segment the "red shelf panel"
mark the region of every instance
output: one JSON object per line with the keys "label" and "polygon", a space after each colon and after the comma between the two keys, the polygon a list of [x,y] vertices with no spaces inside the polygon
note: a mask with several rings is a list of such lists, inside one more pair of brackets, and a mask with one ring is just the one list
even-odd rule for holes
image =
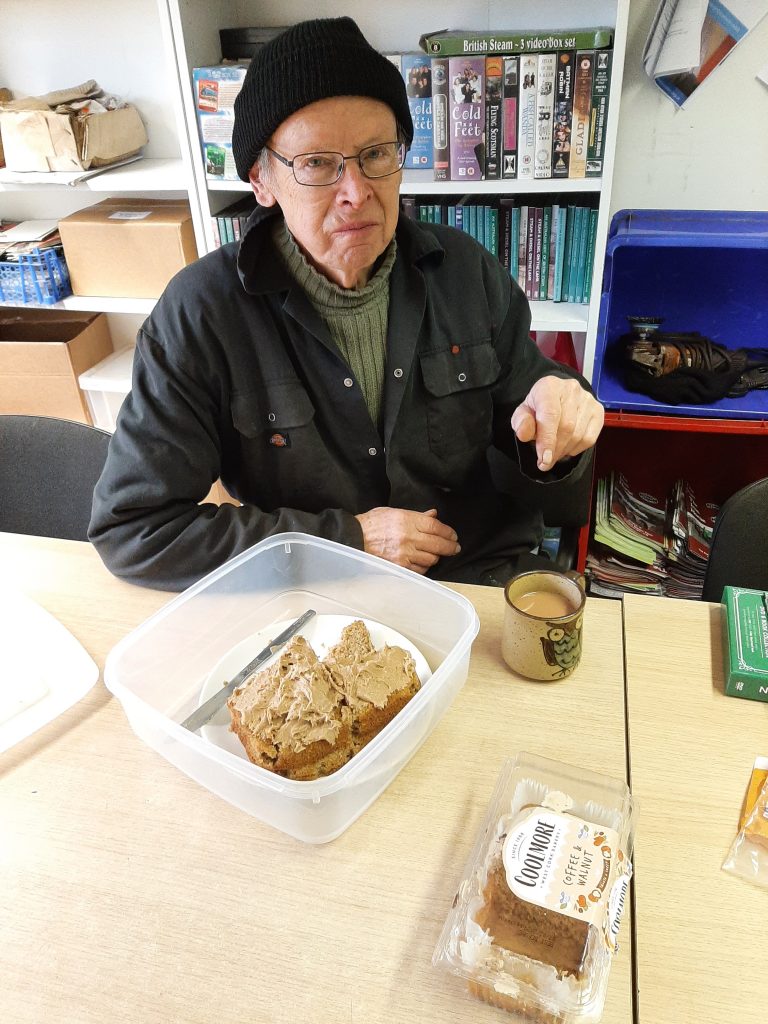
{"label": "red shelf panel", "polygon": [[631,413],[620,411],[605,411],[605,426],[641,430],[658,430],[691,433],[736,434],[747,435],[751,434],[768,436],[768,420],[748,420],[704,418],[669,415],[656,415]]}
{"label": "red shelf panel", "polygon": [[[593,497],[596,489],[596,480],[612,471],[624,471],[631,483],[657,493],[669,490],[678,477],[689,479],[700,498],[720,505],[736,491],[754,481],[768,476],[768,420],[731,420],[638,414],[607,410],[604,427],[596,446],[593,481]],[[590,522],[580,530],[577,567],[582,571],[586,563],[592,516]]]}

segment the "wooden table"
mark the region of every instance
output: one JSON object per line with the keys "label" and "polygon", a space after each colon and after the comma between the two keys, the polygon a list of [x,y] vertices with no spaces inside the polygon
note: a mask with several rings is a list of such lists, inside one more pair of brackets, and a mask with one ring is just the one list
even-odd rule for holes
{"label": "wooden table", "polygon": [[635,851],[635,942],[639,1024],[723,1024],[727,1021],[761,1024],[767,1019],[765,958],[768,929],[768,892],[720,870],[737,828],[739,812],[755,756],[768,753],[768,704],[724,696],[719,605],[644,597],[624,598],[631,787],[639,806]]}
{"label": "wooden table", "polygon": [[[0,957],[3,1024],[169,1024],[226,1024],[248,1020],[262,1024],[456,1024],[506,1021],[507,1015],[468,996],[461,981],[431,967],[431,955],[504,758],[524,749],[621,777],[626,771],[621,613],[618,602],[588,601],[584,660],[574,678],[550,685],[527,682],[509,673],[500,658],[501,590],[461,586],[478,610],[483,626],[474,644],[468,681],[437,729],[383,795],[338,840],[323,846],[306,846],[262,824],[200,787],[142,743],[130,730],[119,702],[99,683],[77,706],[0,757],[0,857],[4,920]],[[170,597],[119,582],[108,574],[89,545],[0,534],[0,573],[64,622],[101,666],[111,646]],[[604,1022],[628,1024],[632,1021],[630,920],[622,925],[622,948],[612,967]]]}

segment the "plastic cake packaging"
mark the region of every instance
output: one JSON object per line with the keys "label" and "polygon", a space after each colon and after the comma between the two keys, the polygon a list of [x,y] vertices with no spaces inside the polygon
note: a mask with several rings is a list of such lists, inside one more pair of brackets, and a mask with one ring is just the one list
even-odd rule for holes
{"label": "plastic cake packaging", "polygon": [[524,1019],[553,1024],[598,1021],[602,1015],[611,963],[616,950],[622,913],[630,894],[633,802],[625,781],[522,752],[503,766],[487,813],[435,951],[432,962],[464,978],[473,994]]}

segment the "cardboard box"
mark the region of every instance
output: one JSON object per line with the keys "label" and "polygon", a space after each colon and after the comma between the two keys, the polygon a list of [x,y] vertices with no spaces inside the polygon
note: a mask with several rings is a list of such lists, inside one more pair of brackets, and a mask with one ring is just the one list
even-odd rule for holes
{"label": "cardboard box", "polygon": [[74,295],[158,298],[174,274],[198,258],[189,203],[185,200],[161,200],[123,197],[109,199],[68,216],[58,223]]}
{"label": "cardboard box", "polygon": [[768,702],[768,592],[727,586],[723,590],[723,648],[725,691],[727,695]]}
{"label": "cardboard box", "polygon": [[107,110],[117,99],[107,96],[93,79],[82,84],[36,97],[29,97],[5,103],[0,108],[0,127],[7,165],[10,170],[46,172],[51,171],[71,172],[106,166],[138,153],[148,140],[145,128],[136,108],[128,104]]}
{"label": "cardboard box", "polygon": [[206,178],[217,180],[239,180],[232,152],[231,140],[234,123],[234,102],[242,86],[248,67],[248,62],[213,66],[193,69],[193,86],[205,168]]}
{"label": "cardboard box", "polygon": [[87,423],[92,422],[87,403],[78,383],[79,375],[111,353],[113,348],[106,314],[15,308],[0,308],[0,414],[22,414],[55,416]]}

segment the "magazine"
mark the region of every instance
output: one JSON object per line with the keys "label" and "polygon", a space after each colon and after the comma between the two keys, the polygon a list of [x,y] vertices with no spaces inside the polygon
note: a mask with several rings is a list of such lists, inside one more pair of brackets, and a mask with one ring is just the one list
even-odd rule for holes
{"label": "magazine", "polygon": [[697,89],[730,52],[768,13],[768,4],[753,0],[660,0],[643,53],[643,62],[646,73],[667,96],[679,107],[683,106]]}

